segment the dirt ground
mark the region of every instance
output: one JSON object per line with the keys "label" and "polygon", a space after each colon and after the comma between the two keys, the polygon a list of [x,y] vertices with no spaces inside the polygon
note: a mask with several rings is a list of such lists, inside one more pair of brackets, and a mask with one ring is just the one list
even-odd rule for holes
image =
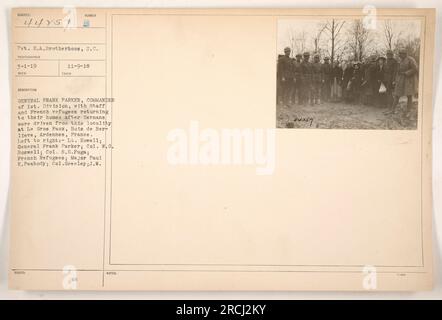
{"label": "dirt ground", "polygon": [[277,128],[295,128],[344,129],[409,129],[416,129],[417,125],[417,99],[413,103],[413,107],[408,118],[406,115],[406,96],[400,102],[400,107],[395,115],[386,115],[383,113],[386,109],[382,107],[357,104],[347,104],[343,102],[324,102],[319,105],[297,105],[287,106],[277,105]]}

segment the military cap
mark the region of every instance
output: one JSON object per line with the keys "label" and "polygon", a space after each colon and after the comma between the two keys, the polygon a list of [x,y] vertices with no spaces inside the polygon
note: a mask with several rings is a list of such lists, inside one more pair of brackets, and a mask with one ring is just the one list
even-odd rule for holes
{"label": "military cap", "polygon": [[401,48],[399,51],[399,53],[405,53],[406,55],[407,52],[405,48]]}
{"label": "military cap", "polygon": [[327,55],[325,58],[324,56],[324,60],[330,60],[330,59]]}
{"label": "military cap", "polygon": [[393,51],[391,50],[387,50],[386,55],[388,56],[389,55],[393,55]]}
{"label": "military cap", "polygon": [[385,61],[387,59],[385,57],[381,56],[379,56],[376,61],[382,60],[381,59]]}
{"label": "military cap", "polygon": [[315,58],[319,58],[320,57],[319,54],[315,54],[314,57]]}
{"label": "military cap", "polygon": [[302,54],[301,53],[297,53],[296,56],[297,57],[302,57]]}
{"label": "military cap", "polygon": [[304,51],[303,56],[310,56],[310,53],[309,52],[305,52]]}
{"label": "military cap", "polygon": [[369,61],[373,62],[377,60],[377,56],[375,55],[371,55],[369,59]]}
{"label": "military cap", "polygon": [[289,51],[290,51],[292,50],[288,47],[285,47],[284,50],[284,52]]}

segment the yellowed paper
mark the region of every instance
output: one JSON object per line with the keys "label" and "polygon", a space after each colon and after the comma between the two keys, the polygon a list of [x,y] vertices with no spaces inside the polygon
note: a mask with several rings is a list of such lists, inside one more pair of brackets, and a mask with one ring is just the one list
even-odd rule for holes
{"label": "yellowed paper", "polygon": [[[212,9],[184,10],[71,8],[59,9],[17,8],[12,11],[12,147],[12,230],[9,287],[21,290],[427,290],[432,288],[431,219],[431,159],[432,75],[435,17],[433,9],[380,9],[373,15],[358,9],[264,9],[250,10]],[[294,53],[318,54],[320,61],[331,55],[337,66],[385,54],[385,47],[380,44],[388,23],[398,28],[391,42],[395,58],[402,47],[417,57],[416,90],[408,106],[406,94],[401,96],[392,115],[383,115],[387,109],[344,99],[355,96],[355,82],[342,86],[343,76],[334,76],[332,83],[325,73],[295,82],[299,92],[281,102],[279,91],[288,81],[277,71],[287,46],[294,63]],[[349,39],[358,21],[371,34],[362,53]],[[332,55],[328,38],[333,24],[343,23]],[[376,77],[374,95],[379,100],[381,83],[388,81]]]}

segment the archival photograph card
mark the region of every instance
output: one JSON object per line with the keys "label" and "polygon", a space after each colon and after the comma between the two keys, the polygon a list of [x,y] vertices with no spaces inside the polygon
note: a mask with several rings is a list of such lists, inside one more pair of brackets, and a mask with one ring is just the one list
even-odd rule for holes
{"label": "archival photograph card", "polygon": [[428,290],[432,288],[431,222],[432,218],[431,178],[432,86],[435,10],[429,9],[108,9],[70,8],[13,8],[11,15],[12,146],[11,169],[11,231],[9,287],[16,290],[349,290]]}

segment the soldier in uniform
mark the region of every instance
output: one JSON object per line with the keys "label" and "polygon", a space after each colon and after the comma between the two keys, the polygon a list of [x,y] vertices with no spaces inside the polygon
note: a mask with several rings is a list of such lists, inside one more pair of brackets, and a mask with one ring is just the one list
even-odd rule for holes
{"label": "soldier in uniform", "polygon": [[312,85],[312,71],[311,64],[309,61],[310,56],[309,52],[304,52],[303,56],[303,60],[300,67],[301,79],[301,84],[302,102],[303,104],[307,104],[310,99],[310,103],[312,103],[311,97]]}
{"label": "soldier in uniform", "polygon": [[361,86],[363,78],[363,71],[361,67],[361,63],[358,61],[353,63],[353,69],[352,67],[353,72],[352,76],[350,80],[348,101],[352,102],[353,103],[360,103],[361,97]]}
{"label": "soldier in uniform", "polygon": [[294,78],[294,87],[292,93],[292,103],[293,105],[297,99],[297,101],[298,105],[302,103],[301,94],[301,88],[302,84],[301,77],[301,68],[302,56],[300,53],[296,54],[296,58],[293,62]]}
{"label": "soldier in uniform", "polygon": [[280,91],[282,103],[287,106],[289,105],[294,83],[293,62],[290,56],[291,49],[287,46],[284,50],[284,55],[278,59],[277,72],[278,78],[278,82],[280,85]]}
{"label": "soldier in uniform", "polygon": [[364,104],[369,105],[374,105],[376,101],[378,93],[378,83],[376,78],[377,68],[377,55],[372,55],[369,59],[369,64],[365,68],[364,76],[364,80],[363,84],[365,96],[364,97]]}
{"label": "soldier in uniform", "polygon": [[276,87],[277,102],[278,104],[282,103],[282,91],[281,70],[280,66],[282,58],[285,55],[280,54],[278,55],[277,64],[277,89]]}
{"label": "soldier in uniform", "polygon": [[334,73],[332,67],[330,63],[330,58],[325,56],[324,61],[324,62],[322,66],[323,72],[323,83],[321,93],[322,93],[321,97],[323,101],[330,101],[331,95],[331,90],[334,78]]}
{"label": "soldier in uniform", "polygon": [[399,59],[400,59],[397,71],[395,80],[394,97],[391,113],[395,113],[398,105],[400,97],[407,96],[407,105],[406,116],[409,117],[411,112],[413,95],[417,94],[418,76],[418,67],[416,62],[414,58],[408,55],[406,49],[401,49],[399,52]]}
{"label": "soldier in uniform", "polygon": [[376,76],[377,84],[376,88],[377,92],[377,102],[378,106],[383,107],[387,107],[388,98],[387,94],[386,73],[386,58],[381,56],[377,58],[377,63]]}
{"label": "soldier in uniform", "polygon": [[332,101],[339,101],[342,97],[342,91],[343,93],[342,87],[343,69],[341,64],[339,61],[335,61],[335,62],[332,69],[332,90],[331,97]]}
{"label": "soldier in uniform", "polygon": [[350,61],[345,62],[345,63],[343,67],[342,84],[343,97],[345,102],[350,102],[351,100],[350,88],[351,86],[351,81],[353,77],[354,73],[354,66],[352,62]]}
{"label": "soldier in uniform", "polygon": [[321,87],[322,87],[324,81],[323,72],[323,67],[321,63],[320,62],[320,58],[318,54],[314,54],[314,60],[311,66],[312,68],[312,99],[311,104],[320,104]]}
{"label": "soldier in uniform", "polygon": [[386,53],[387,58],[386,61],[384,71],[384,79],[387,90],[386,95],[386,102],[390,109],[394,100],[393,96],[393,92],[395,83],[395,80],[398,68],[398,63],[396,59],[394,57],[393,51],[389,49]]}

